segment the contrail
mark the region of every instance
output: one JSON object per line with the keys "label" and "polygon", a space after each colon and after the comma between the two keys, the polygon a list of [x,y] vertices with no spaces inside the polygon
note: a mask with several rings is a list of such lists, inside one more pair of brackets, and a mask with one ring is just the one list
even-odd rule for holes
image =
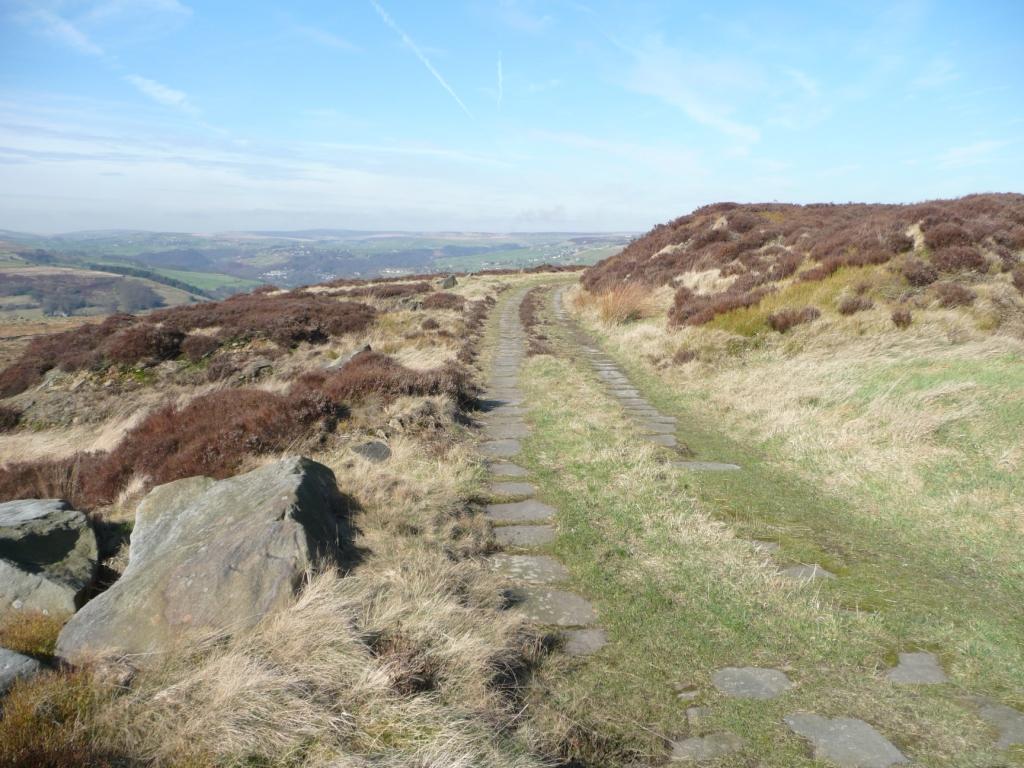
{"label": "contrail", "polygon": [[503,98],[503,70],[501,53],[499,52],[497,64],[497,84],[498,92],[497,103],[500,110]]}
{"label": "contrail", "polygon": [[432,64],[415,43],[397,24],[376,0],[369,0],[384,22],[401,38],[403,43],[411,50],[441,85],[452,97],[464,112],[472,119],[472,114],[454,90]]}

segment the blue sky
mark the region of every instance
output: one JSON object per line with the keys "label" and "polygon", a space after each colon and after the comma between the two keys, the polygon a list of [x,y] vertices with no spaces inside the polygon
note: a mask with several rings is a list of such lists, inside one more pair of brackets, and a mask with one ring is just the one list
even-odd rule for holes
{"label": "blue sky", "polygon": [[983,191],[1024,191],[1024,2],[911,0],[896,2],[620,2],[616,0],[436,0],[335,0],[331,2],[201,2],[197,0],[110,0],[34,2],[0,0],[0,228],[46,232],[82,229],[133,228],[204,232],[239,229],[320,227],[427,230],[642,230],[710,201],[911,201]]}

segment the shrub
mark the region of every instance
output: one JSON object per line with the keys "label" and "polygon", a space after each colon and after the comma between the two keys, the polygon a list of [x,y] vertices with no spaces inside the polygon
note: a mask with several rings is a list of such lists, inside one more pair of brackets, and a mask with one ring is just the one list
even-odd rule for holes
{"label": "shrub", "polygon": [[148,415],[140,424],[128,432],[113,452],[81,455],[68,460],[11,464],[0,478],[0,499],[61,497],[69,499],[76,508],[87,509],[114,501],[120,491],[135,477],[146,477],[148,486],[196,475],[224,478],[238,471],[247,456],[285,451],[308,434],[319,421],[329,429],[341,412],[341,407],[316,391],[305,390],[285,395],[252,389],[227,389],[200,396],[183,407],[167,406]]}
{"label": "shrub", "polygon": [[936,268],[943,272],[951,272],[968,270],[985,271],[987,267],[987,263],[982,255],[976,248],[964,246],[950,246],[938,249],[932,254],[931,261]]}
{"label": "shrub", "polygon": [[975,293],[969,289],[959,284],[950,282],[935,284],[934,290],[941,305],[947,308],[952,308],[971,305],[977,297]]}
{"label": "shrub", "polygon": [[924,233],[925,242],[928,247],[934,250],[951,246],[965,246],[971,243],[970,233],[961,225],[951,222],[942,222],[927,229]]}
{"label": "shrub", "polygon": [[214,336],[206,334],[192,333],[187,336],[181,344],[181,352],[190,362],[197,362],[210,355],[220,348],[221,344],[220,340]]}
{"label": "shrub", "polygon": [[900,329],[907,329],[912,323],[912,315],[909,309],[903,308],[896,308],[891,315],[891,320],[896,327]]}
{"label": "shrub", "polygon": [[431,288],[429,283],[420,281],[411,283],[390,283],[360,286],[346,290],[345,295],[352,297],[369,297],[381,299],[402,298],[429,292]]}
{"label": "shrub", "polygon": [[930,264],[919,259],[912,259],[907,260],[903,265],[901,271],[906,280],[913,286],[921,287],[932,284],[938,277],[938,271]]}
{"label": "shrub", "polygon": [[1013,284],[1021,294],[1024,294],[1024,268],[1018,267],[1011,272],[1011,280]]}
{"label": "shrub", "polygon": [[692,349],[684,347],[680,347],[673,356],[673,362],[678,365],[681,365],[697,359],[697,352]]}
{"label": "shrub", "polygon": [[901,230],[897,230],[890,233],[886,236],[885,243],[886,247],[892,252],[897,254],[907,252],[913,250],[915,239]]}
{"label": "shrub", "polygon": [[180,330],[139,323],[121,331],[108,338],[101,348],[102,356],[111,362],[128,365],[140,362],[161,361],[176,358],[180,353],[184,334]]}
{"label": "shrub", "polygon": [[869,298],[862,296],[849,296],[840,300],[837,306],[838,312],[842,315],[850,315],[873,308],[874,304]]}
{"label": "shrub", "polygon": [[11,430],[17,427],[21,420],[22,416],[21,412],[12,407],[0,405],[0,433]]}
{"label": "shrub", "polygon": [[13,767],[42,766],[49,768],[76,768],[87,765],[97,768],[110,768],[127,764],[123,755],[112,754],[97,745],[85,725],[108,696],[108,691],[95,684],[88,671],[61,673],[47,671],[29,680],[16,682],[4,701],[3,716],[0,720],[0,765]]}
{"label": "shrub", "polygon": [[407,368],[386,355],[372,351],[358,353],[346,365],[336,372],[312,372],[301,377],[293,389],[293,393],[322,392],[329,401],[338,404],[361,401],[373,398],[390,401],[402,396],[448,395],[462,404],[468,404],[478,393],[467,370],[458,365],[450,363],[439,368],[425,371],[419,371]]}
{"label": "shrub", "polygon": [[794,326],[811,322],[821,316],[820,310],[814,307],[805,307],[800,309],[787,308],[771,314],[768,317],[768,325],[774,330],[780,333],[784,333]]}
{"label": "shrub", "polygon": [[435,292],[423,299],[422,305],[423,309],[430,310],[452,310],[461,311],[465,305],[466,299],[459,295],[447,292]]}
{"label": "shrub", "polygon": [[707,296],[698,296],[684,286],[677,290],[673,304],[669,311],[669,321],[675,325],[701,325],[709,322],[719,315],[737,309],[757,305],[768,291],[762,288],[744,290],[745,284],[740,277],[727,291]]}
{"label": "shrub", "polygon": [[432,318],[427,318],[422,322],[421,327],[424,331],[436,330],[440,328],[440,325],[436,319]]}
{"label": "shrub", "polygon": [[604,322],[618,324],[634,321],[650,315],[655,311],[651,299],[651,292],[649,287],[638,283],[625,283],[616,287],[598,294],[595,298],[596,307],[599,315]]}

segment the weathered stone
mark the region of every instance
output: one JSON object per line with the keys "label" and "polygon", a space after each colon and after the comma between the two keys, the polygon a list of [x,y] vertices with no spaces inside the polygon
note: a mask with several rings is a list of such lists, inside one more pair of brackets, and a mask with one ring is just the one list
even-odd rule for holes
{"label": "weathered stone", "polygon": [[528,470],[508,462],[496,462],[489,465],[489,469],[490,473],[496,476],[511,477],[524,477],[528,475]]}
{"label": "weathered stone", "polygon": [[0,696],[6,693],[14,684],[18,680],[30,677],[38,673],[41,669],[41,665],[37,660],[13,651],[0,647]]}
{"label": "weathered stone", "polygon": [[947,682],[948,678],[940,666],[936,655],[926,652],[913,652],[909,653],[899,653],[899,665],[888,671],[887,676],[890,681],[899,684],[939,684]]}
{"label": "weathered stone", "polygon": [[537,522],[548,520],[556,513],[552,507],[534,499],[528,499],[523,501],[497,504],[488,504],[485,509],[485,517],[493,522],[512,523]]}
{"label": "weathered stone", "polygon": [[499,423],[489,423],[484,429],[485,435],[490,439],[517,439],[527,437],[530,433],[530,429],[525,423],[518,422]]}
{"label": "weathered stone", "polygon": [[240,372],[237,377],[239,381],[256,381],[271,373],[273,369],[273,365],[271,361],[265,358],[258,358],[248,363]]}
{"label": "weathered stone", "polygon": [[807,739],[812,743],[815,758],[831,761],[842,768],[887,768],[892,765],[906,763],[907,759],[896,747],[869,724],[859,719],[847,718],[830,719],[814,714],[795,714],[784,717],[785,721],[794,732]]}
{"label": "weathered stone", "polygon": [[187,631],[229,631],[251,625],[261,617],[289,605],[307,570],[319,562],[342,562],[351,539],[343,501],[331,470],[306,458],[291,457],[221,482],[202,477],[187,478],[154,488],[139,505],[131,539],[128,565],[122,577],[74,616],[58,637],[57,655],[72,662],[94,655],[154,652],[169,648]]}
{"label": "weathered stone", "polygon": [[660,446],[671,448],[677,447],[678,443],[676,437],[672,434],[650,434],[646,436],[648,440]]}
{"label": "weathered stone", "polygon": [[456,287],[458,281],[454,275],[448,275],[441,283],[441,288],[447,290]]}
{"label": "weathered stone", "polygon": [[562,633],[563,641],[563,651],[570,656],[586,656],[597,652],[608,643],[606,633],[602,628],[583,628],[567,630]]}
{"label": "weathered stone", "polygon": [[712,682],[719,691],[731,697],[765,700],[775,698],[792,687],[792,683],[784,673],[778,670],[754,667],[746,667],[740,668],[729,667],[716,671],[712,676]]}
{"label": "weathered stone", "polygon": [[781,548],[780,544],[776,542],[763,540],[752,540],[750,543],[752,549],[762,554],[773,554],[779,552]]}
{"label": "weathered stone", "polygon": [[968,699],[978,706],[978,716],[995,729],[998,734],[997,746],[1001,749],[1006,749],[1014,745],[1024,745],[1024,714],[1018,710],[981,696],[973,696]]}
{"label": "weathered stone", "polygon": [[493,532],[494,538],[499,545],[520,548],[527,548],[537,546],[542,546],[551,542],[555,539],[555,528],[549,525],[515,525],[495,528]]}
{"label": "weathered stone", "polygon": [[745,745],[744,739],[732,733],[726,732],[720,732],[701,737],[692,737],[684,740],[673,742],[671,760],[700,763],[716,759],[742,750]]}
{"label": "weathered stone", "polygon": [[489,489],[490,493],[496,496],[529,496],[534,494],[536,490],[532,484],[524,482],[501,482],[491,484]]}
{"label": "weathered stone", "polygon": [[672,466],[680,469],[694,471],[735,471],[741,468],[738,464],[708,461],[700,461],[682,460],[672,462]]}
{"label": "weathered stone", "polygon": [[338,370],[342,368],[357,355],[363,352],[369,352],[373,350],[369,344],[366,344],[361,347],[357,348],[330,361],[325,367],[328,370]]}
{"label": "weathered stone", "polygon": [[481,445],[481,451],[488,456],[498,458],[506,458],[517,455],[521,449],[519,441],[515,439],[500,439],[496,440],[485,441]]}
{"label": "weathered stone", "polygon": [[531,583],[549,584],[567,580],[569,576],[569,572],[561,562],[549,556],[541,555],[522,555],[496,554],[487,559],[491,568],[502,575],[515,580]]}
{"label": "weathered stone", "polygon": [[803,582],[807,582],[822,579],[830,580],[836,578],[836,575],[816,564],[800,564],[782,569],[781,573],[784,577],[794,581]]}
{"label": "weathered stone", "polygon": [[508,595],[516,609],[520,611],[530,620],[539,624],[565,627],[576,626],[583,626],[593,623],[598,618],[591,603],[578,594],[564,590],[552,589],[541,586],[524,585],[509,590]]}
{"label": "weathered stone", "polygon": [[392,454],[391,450],[387,444],[381,441],[373,440],[354,446],[352,450],[365,459],[374,463],[381,463],[389,459]]}
{"label": "weathered stone", "polygon": [[85,592],[92,583],[97,571],[98,549],[96,536],[86,517],[62,500],[44,500],[28,499],[0,504],[0,614],[11,610],[28,609],[56,615],[73,613],[81,604]]}
{"label": "weathered stone", "polygon": [[697,706],[687,708],[686,713],[687,723],[690,729],[700,728],[711,715],[711,710],[709,707]]}

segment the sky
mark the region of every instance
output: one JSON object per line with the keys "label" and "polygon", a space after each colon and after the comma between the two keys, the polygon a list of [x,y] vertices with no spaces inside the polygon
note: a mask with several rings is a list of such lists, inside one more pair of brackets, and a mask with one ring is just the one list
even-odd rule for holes
{"label": "sky", "polygon": [[623,0],[333,0],[326,2],[159,0],[0,0],[0,228],[45,233],[98,229],[140,229],[193,232],[318,228],[505,231],[641,231],[710,202],[907,202],[987,191],[1024,191],[1024,1],[854,0],[707,2]]}

